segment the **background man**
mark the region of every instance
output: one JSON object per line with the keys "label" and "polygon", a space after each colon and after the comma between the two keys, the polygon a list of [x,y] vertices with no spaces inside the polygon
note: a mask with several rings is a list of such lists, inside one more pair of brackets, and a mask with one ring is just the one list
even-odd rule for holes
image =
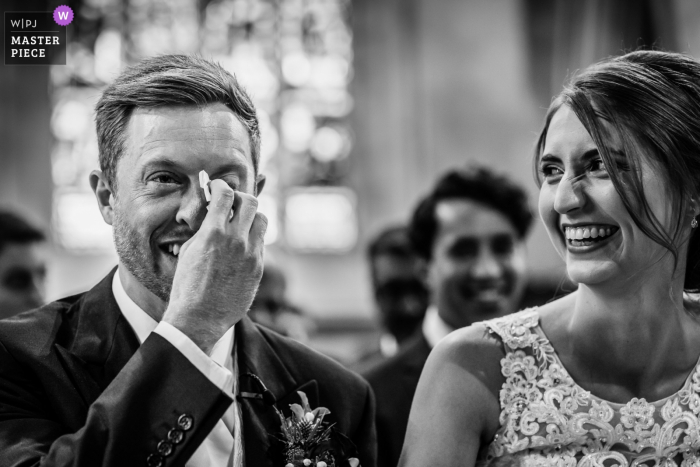
{"label": "background man", "polygon": [[45,298],[47,250],[46,238],[42,231],[33,226],[16,214],[6,211],[0,213],[0,319],[40,306],[44,303]]}
{"label": "background man", "polygon": [[505,315],[515,311],[524,289],[525,259],[524,239],[532,220],[525,192],[507,179],[481,167],[448,172],[439,180],[431,193],[418,204],[409,226],[409,234],[415,249],[426,261],[426,279],[430,292],[431,304],[422,323],[422,331],[395,356],[366,373],[377,400],[378,465],[383,467],[396,466],[401,452],[412,401],[422,369],[430,351],[449,332],[476,322]]}
{"label": "background man", "polygon": [[[305,392],[312,407],[324,406],[332,411],[327,420],[353,440],[359,453],[349,449],[344,455],[359,457],[364,465],[374,466],[373,400],[367,383],[334,362],[293,341],[253,324],[246,316],[262,273],[265,219],[257,210],[257,196],[266,180],[258,171],[260,137],[255,109],[232,75],[217,65],[196,57],[166,56],[148,59],[125,72],[105,90],[97,106],[96,118],[101,170],[89,176],[103,219],[112,226],[120,265],[90,291],[45,306],[20,319],[0,322],[0,455],[4,465],[139,466],[261,466],[286,465],[283,447],[271,444],[271,435],[280,436],[281,423],[271,404],[288,413],[290,402],[302,403],[297,391]],[[201,169],[210,174],[211,201],[208,206],[198,180]]]}
{"label": "background man", "polygon": [[291,304],[287,296],[287,281],[284,271],[274,263],[266,262],[262,276],[248,315],[253,321],[286,336],[306,344],[309,340],[309,333],[314,327],[313,321],[304,314],[302,310]]}
{"label": "background man", "polygon": [[368,257],[373,290],[383,334],[380,337],[379,348],[364,356],[356,365],[361,372],[396,354],[400,347],[408,341],[420,327],[428,305],[428,292],[424,283],[423,263],[414,250],[408,236],[408,229],[404,226],[394,226],[381,231],[368,245]]}

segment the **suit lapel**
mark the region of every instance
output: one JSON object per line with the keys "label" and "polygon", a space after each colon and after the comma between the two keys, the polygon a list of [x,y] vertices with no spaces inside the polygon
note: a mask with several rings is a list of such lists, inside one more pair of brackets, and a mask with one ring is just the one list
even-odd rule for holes
{"label": "suit lapel", "polygon": [[65,348],[58,344],[56,346],[65,369],[71,374],[79,391],[89,405],[101,394],[126,364],[139,347],[138,339],[119,309],[112,292],[112,281],[116,268],[74,305],[79,308],[78,321],[72,342]]}
{"label": "suit lapel", "polygon": [[[138,339],[119,309],[112,292],[112,281],[116,268],[75,304],[79,308],[78,321],[73,339],[66,346],[56,345],[60,361],[88,406],[99,396],[139,348]],[[239,374],[239,392],[261,393],[261,389],[249,373],[258,376],[278,401],[275,405],[289,415],[289,403],[300,403],[297,389],[305,392],[313,409],[318,406],[318,387],[315,380],[307,381],[300,385],[283,364],[275,350],[248,317],[236,324],[236,344]],[[260,399],[239,399],[243,424],[245,460],[247,466],[273,467],[275,457],[282,454],[271,451],[270,435],[280,434],[280,421],[275,411]]]}
{"label": "suit lapel", "polygon": [[296,388],[281,399],[277,401],[276,406],[286,417],[291,416],[292,412],[288,405],[295,403],[301,405],[302,402],[298,392],[304,392],[312,409],[317,408],[318,406],[319,395],[318,384],[316,380],[311,380]]}
{"label": "suit lapel", "polygon": [[415,337],[413,341],[407,344],[405,355],[406,356],[404,368],[405,368],[405,376],[409,377],[412,380],[417,378],[421,373],[427,359],[431,351],[430,347],[422,332],[420,332]]}
{"label": "suit lapel", "polygon": [[[306,392],[312,406],[318,403],[318,390],[316,381],[310,381],[300,386],[281,361],[277,353],[248,317],[236,324],[236,341],[239,363],[239,392],[261,393],[261,389],[254,378],[247,376],[249,373],[258,376],[275,397],[277,408],[288,413],[288,403],[301,403],[295,390],[302,390]],[[280,420],[274,409],[260,399],[239,398],[242,415],[246,465],[271,467],[281,460],[282,453],[276,448],[277,443],[271,443],[271,436],[279,436],[281,431]]]}

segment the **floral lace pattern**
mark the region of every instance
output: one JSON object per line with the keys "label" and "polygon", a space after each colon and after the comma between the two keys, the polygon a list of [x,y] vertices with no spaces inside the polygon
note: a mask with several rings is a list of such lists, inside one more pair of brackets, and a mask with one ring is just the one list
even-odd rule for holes
{"label": "floral lace pattern", "polygon": [[487,460],[514,459],[507,465],[532,466],[573,467],[700,466],[700,365],[698,365],[679,392],[659,401],[650,403],[643,399],[634,398],[626,404],[611,403],[598,398],[576,384],[562,365],[552,346],[539,327],[539,315],[535,308],[484,323],[490,331],[501,339],[507,352],[500,364],[505,381],[500,392],[500,427],[493,441],[488,447]]}

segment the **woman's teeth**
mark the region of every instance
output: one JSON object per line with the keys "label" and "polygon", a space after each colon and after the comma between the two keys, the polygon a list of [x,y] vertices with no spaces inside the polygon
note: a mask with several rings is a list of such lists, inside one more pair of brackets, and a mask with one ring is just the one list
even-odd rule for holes
{"label": "woman's teeth", "polygon": [[604,227],[566,227],[565,232],[566,238],[570,240],[580,240],[592,238],[606,237],[617,231],[617,227]]}
{"label": "woman's teeth", "polygon": [[168,247],[168,251],[174,255],[174,256],[178,256],[180,249],[181,248],[179,244],[169,244]]}

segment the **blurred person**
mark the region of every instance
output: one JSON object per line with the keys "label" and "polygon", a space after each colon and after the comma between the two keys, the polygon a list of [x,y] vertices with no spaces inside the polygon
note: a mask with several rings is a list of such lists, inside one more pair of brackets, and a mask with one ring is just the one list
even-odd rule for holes
{"label": "blurred person", "polygon": [[401,466],[470,466],[515,461],[524,466],[697,466],[700,444],[700,308],[696,294],[700,291],[700,238],[698,231],[700,208],[700,61],[688,55],[655,51],[636,51],[599,62],[576,74],[549,106],[536,148],[534,162],[539,192],[539,213],[553,246],[565,262],[568,276],[579,286],[573,293],[540,307],[471,326],[451,334],[432,351],[418,385],[401,460]]}
{"label": "blurred person", "polygon": [[367,252],[374,296],[377,307],[382,332],[379,343],[379,347],[363,355],[357,365],[361,372],[396,354],[400,347],[408,341],[417,332],[420,327],[428,305],[428,292],[423,280],[422,268],[424,263],[414,250],[408,236],[407,226],[393,226],[382,231],[370,242]]}
{"label": "blurred person", "polygon": [[0,319],[15,315],[21,312],[38,307],[44,304],[46,283],[46,269],[48,250],[44,233],[13,212],[3,211],[0,214]]}
{"label": "blurred person", "polygon": [[[252,323],[247,315],[263,270],[263,241],[267,220],[257,209],[257,199],[266,178],[258,172],[260,136],[255,108],[233,76],[219,65],[195,56],[169,55],[146,59],[125,71],[105,89],[95,109],[100,168],[88,178],[104,221],[112,226],[119,264],[90,291],[60,300],[18,317],[0,321],[0,465],[84,466],[225,467],[285,465],[288,451],[273,439],[283,430],[274,406],[289,416],[291,402],[306,408],[327,407],[326,420],[334,425],[332,450],[341,462],[359,456],[363,466],[375,466],[375,442],[373,395],[367,383],[332,360],[292,340]],[[202,170],[211,175],[209,204],[200,185]]]}
{"label": "blurred person", "polygon": [[283,270],[272,263],[265,264],[262,276],[248,316],[255,322],[300,342],[307,343],[309,339],[309,333],[313,326],[313,322],[299,309],[290,303],[286,296],[287,281]]}
{"label": "blurred person", "polygon": [[483,320],[507,315],[515,311],[525,286],[525,237],[532,220],[526,193],[511,181],[485,167],[472,166],[466,169],[449,171],[439,179],[430,194],[420,201],[413,214],[408,230],[414,249],[426,263],[425,274],[430,296],[430,305],[422,322],[421,331],[395,356],[364,373],[375,393],[377,404],[376,422],[378,442],[378,466],[395,467],[399,460],[415,391],[424,365],[433,347],[452,331]]}

